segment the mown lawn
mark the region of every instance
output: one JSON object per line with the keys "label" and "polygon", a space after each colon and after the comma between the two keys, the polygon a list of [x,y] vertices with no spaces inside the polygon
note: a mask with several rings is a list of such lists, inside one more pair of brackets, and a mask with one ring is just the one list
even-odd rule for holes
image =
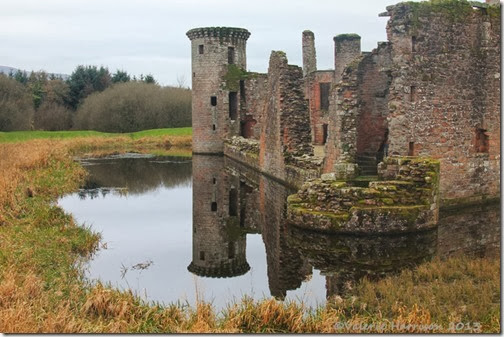
{"label": "mown lawn", "polygon": [[22,131],[0,132],[0,143],[25,141],[35,139],[62,139],[86,137],[107,137],[128,136],[134,139],[138,139],[144,137],[171,136],[192,136],[192,127],[185,127],[183,128],[175,128],[155,129],[129,133],[107,133],[95,131]]}

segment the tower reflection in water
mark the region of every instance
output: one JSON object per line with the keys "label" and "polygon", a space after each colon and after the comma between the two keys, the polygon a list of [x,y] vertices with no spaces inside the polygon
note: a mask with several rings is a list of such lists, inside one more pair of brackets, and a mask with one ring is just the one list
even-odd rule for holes
{"label": "tower reflection in water", "polygon": [[[203,277],[235,277],[249,272],[250,268],[246,255],[246,233],[260,233],[266,250],[268,284],[271,296],[284,300],[288,291],[297,289],[306,281],[310,280],[314,267],[326,280],[326,297],[345,294],[352,284],[364,277],[375,279],[415,266],[437,255],[444,257],[454,253],[483,255],[500,248],[500,207],[484,207],[463,212],[441,215],[439,229],[420,233],[390,236],[353,236],[329,235],[304,231],[286,223],[286,200],[293,190],[245,166],[226,157],[194,155],[192,163],[193,177],[193,245],[192,261],[187,269],[194,274]],[[451,235],[452,230],[462,235]]]}

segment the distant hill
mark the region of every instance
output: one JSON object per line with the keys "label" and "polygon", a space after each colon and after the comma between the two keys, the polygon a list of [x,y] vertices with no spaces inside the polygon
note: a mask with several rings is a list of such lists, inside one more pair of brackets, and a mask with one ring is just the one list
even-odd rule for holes
{"label": "distant hill", "polygon": [[[0,73],[2,73],[8,75],[12,72],[13,73],[15,73],[19,71],[23,71],[27,73],[29,73],[32,71],[28,71],[15,68],[7,66],[4,66],[0,65]],[[64,80],[68,79],[70,76],[66,74],[48,73],[49,77],[51,75],[57,76],[55,77],[60,77]]]}

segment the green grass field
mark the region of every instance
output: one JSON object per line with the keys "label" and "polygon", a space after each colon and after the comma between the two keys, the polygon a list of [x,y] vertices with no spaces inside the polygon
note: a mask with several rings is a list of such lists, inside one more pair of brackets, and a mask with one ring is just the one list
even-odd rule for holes
{"label": "green grass field", "polygon": [[185,127],[183,128],[171,128],[147,130],[131,133],[126,133],[122,134],[118,133],[106,133],[94,131],[24,131],[0,132],[0,143],[4,142],[17,142],[35,139],[62,139],[82,137],[104,137],[127,136],[131,137],[133,139],[137,139],[142,137],[157,136],[163,136],[167,135],[172,136],[188,136],[192,135],[192,127]]}

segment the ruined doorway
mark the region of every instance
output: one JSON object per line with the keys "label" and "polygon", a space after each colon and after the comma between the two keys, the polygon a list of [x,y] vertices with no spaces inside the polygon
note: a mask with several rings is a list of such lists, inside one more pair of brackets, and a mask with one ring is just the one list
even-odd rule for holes
{"label": "ruined doorway", "polygon": [[253,138],[254,136],[254,126],[255,126],[257,122],[255,119],[247,118],[245,120],[241,122],[240,135],[245,138]]}

